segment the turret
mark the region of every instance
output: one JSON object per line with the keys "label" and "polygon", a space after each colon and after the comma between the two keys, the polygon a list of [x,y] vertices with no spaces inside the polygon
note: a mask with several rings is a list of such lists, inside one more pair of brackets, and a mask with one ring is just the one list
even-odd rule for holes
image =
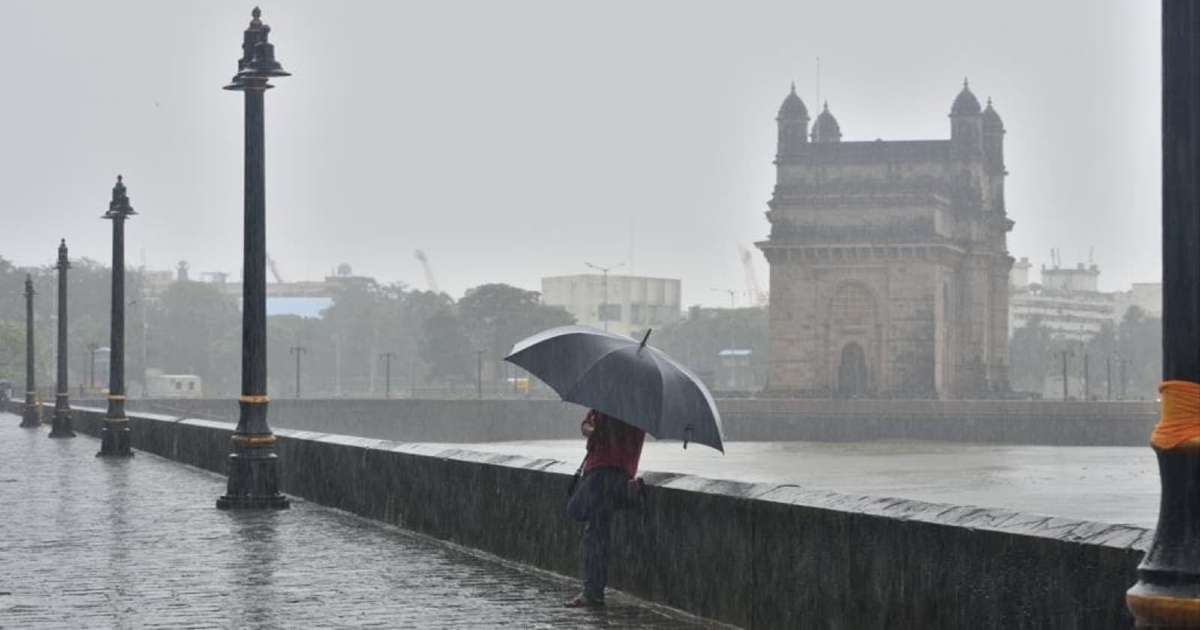
{"label": "turret", "polygon": [[834,116],[830,113],[827,101],[818,117],[813,125],[812,138],[813,143],[827,143],[840,142],[842,135],[839,124]]}
{"label": "turret", "polygon": [[963,87],[953,103],[949,116],[951,120],[951,138],[956,154],[962,157],[979,156],[982,152],[982,120],[981,107],[978,100],[970,90],[966,79],[964,79]]}
{"label": "turret", "polygon": [[989,171],[999,173],[1004,173],[1003,138],[1005,131],[1002,120],[992,105],[991,99],[989,97],[986,108],[981,115],[982,141],[983,154]]}
{"label": "turret", "polygon": [[781,106],[777,117],[778,131],[778,138],[777,157],[796,153],[808,140],[808,125],[810,118],[806,107],[796,92],[794,82],[790,92],[785,98]]}

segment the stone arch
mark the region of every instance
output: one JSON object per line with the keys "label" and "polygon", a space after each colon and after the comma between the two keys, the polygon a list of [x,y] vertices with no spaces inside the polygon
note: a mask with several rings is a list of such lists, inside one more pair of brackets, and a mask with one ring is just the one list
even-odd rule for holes
{"label": "stone arch", "polygon": [[861,396],[867,393],[870,389],[869,376],[865,352],[859,343],[851,341],[847,343],[842,347],[837,376],[837,392],[842,397],[850,398]]}
{"label": "stone arch", "polygon": [[875,322],[878,309],[874,295],[866,285],[860,282],[845,282],[838,286],[831,300],[829,309],[830,321],[836,324],[853,327],[862,326],[872,326]]}
{"label": "stone arch", "polygon": [[872,375],[876,375],[881,354],[881,324],[878,300],[869,286],[861,281],[853,280],[840,283],[835,287],[827,307],[827,376],[830,388],[840,396],[867,396],[877,388]]}

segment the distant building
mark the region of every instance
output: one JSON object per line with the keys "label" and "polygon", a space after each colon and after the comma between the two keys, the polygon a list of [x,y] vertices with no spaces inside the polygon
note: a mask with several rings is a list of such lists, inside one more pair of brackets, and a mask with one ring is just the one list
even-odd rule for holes
{"label": "distant building", "polygon": [[[1009,334],[1035,320],[1055,338],[1085,341],[1097,336],[1105,324],[1113,322],[1114,294],[1098,291],[1099,269],[1097,265],[1078,264],[1075,268],[1041,267],[1042,283],[1030,283],[1027,278],[1013,277],[1014,283],[1010,288]],[[1024,285],[1015,283],[1024,279]],[[1027,265],[1027,259],[1021,259]]]}
{"label": "distant building", "polygon": [[1099,293],[1098,280],[1100,273],[1098,266],[1094,264],[1085,266],[1083,263],[1079,263],[1076,268],[1061,268],[1057,266],[1048,268],[1043,265],[1041,269],[1041,284],[1044,289],[1069,293]]}
{"label": "distant building", "polygon": [[614,275],[582,274],[542,278],[542,304],[563,307],[576,318],[577,323],[601,329],[607,328],[610,332],[628,335],[678,321],[681,317],[681,281],[677,279]]}
{"label": "distant building", "polygon": [[809,112],[793,88],[778,112],[777,180],[767,214],[772,229],[768,240],[758,243],[770,265],[769,392],[804,396],[977,397],[1007,390],[1008,286],[1012,260],[1007,251],[1006,236],[1013,226],[1005,207],[1004,125],[990,102],[985,109],[964,83],[949,112],[949,139],[843,142],[840,126],[826,105],[809,130]]}
{"label": "distant building", "polygon": [[1031,283],[1028,277],[1029,261],[1023,258],[1012,268],[1010,291],[1009,329],[1010,335],[1018,329],[1026,326],[1034,319],[1055,338],[1087,341],[1099,334],[1106,324],[1118,325],[1130,307],[1137,306],[1148,316],[1162,317],[1162,283],[1134,283],[1128,292],[1104,292],[1099,290],[1100,269],[1096,264],[1085,265],[1081,263],[1075,267],[1041,266],[1041,283]]}
{"label": "distant building", "polygon": [[143,289],[146,294],[153,296],[160,295],[178,280],[187,281],[187,262],[180,262],[174,270],[154,270],[143,268],[139,269],[139,274],[143,281]]}
{"label": "distant building", "polygon": [[1010,287],[1026,287],[1030,284],[1029,277],[1029,271],[1032,266],[1028,258],[1022,257],[1019,261],[1015,262],[1010,273]]}
{"label": "distant building", "polygon": [[286,315],[297,316],[303,318],[318,319],[322,317],[323,311],[333,305],[333,299],[328,297],[306,297],[274,296],[268,295],[266,299],[266,306],[267,316]]}
{"label": "distant building", "polygon": [[1114,316],[1115,323],[1120,323],[1130,307],[1136,306],[1147,316],[1162,317],[1162,306],[1163,296],[1161,283],[1133,283],[1130,291],[1116,293],[1114,297],[1115,301]]}
{"label": "distant building", "polygon": [[[342,264],[337,267],[336,273],[318,281],[281,282],[275,275],[276,280],[267,282],[266,286],[267,298],[266,304],[268,316],[283,315],[292,315],[307,318],[321,318],[324,310],[331,306],[339,289],[352,286],[365,286],[375,281],[372,277],[354,275],[351,265]],[[236,300],[240,308],[243,290],[241,282],[229,282],[229,274],[221,272],[205,272],[201,277],[202,281],[216,286],[225,294]]]}
{"label": "distant building", "polygon": [[150,398],[200,398],[203,394],[201,376],[189,374],[163,374],[160,370],[152,369],[147,369],[145,375],[145,387],[142,396]]}
{"label": "distant building", "polygon": [[719,369],[716,378],[716,386],[718,390],[739,391],[749,391],[754,387],[753,370],[753,352],[749,349],[730,348],[719,351],[718,356],[719,361],[718,365]]}

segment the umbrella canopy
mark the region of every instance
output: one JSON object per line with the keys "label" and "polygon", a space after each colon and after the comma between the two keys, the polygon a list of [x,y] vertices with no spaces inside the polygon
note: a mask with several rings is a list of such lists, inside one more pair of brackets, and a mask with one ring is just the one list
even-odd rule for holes
{"label": "umbrella canopy", "polygon": [[663,353],[641,341],[583,326],[565,326],[547,330],[518,342],[505,360],[520,366],[549,385],[563,400],[593,408],[644,430],[659,439],[673,439],[704,444],[723,452],[723,430],[719,413],[709,391],[695,375]]}

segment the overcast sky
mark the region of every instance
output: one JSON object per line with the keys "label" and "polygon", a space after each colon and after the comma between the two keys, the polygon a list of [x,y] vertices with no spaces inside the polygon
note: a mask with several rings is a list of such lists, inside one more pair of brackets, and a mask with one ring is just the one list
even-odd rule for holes
{"label": "overcast sky", "polygon": [[[328,2],[292,0],[261,5],[279,59],[292,74],[267,94],[268,247],[286,281],[321,278],[342,262],[358,273],[426,288],[414,248],[426,251],[442,289],[457,297],[469,286],[498,281],[539,290],[541,277],[587,272],[585,261],[639,274],[682,278],[685,304],[728,305],[728,296],[711,289],[746,289],[737,249],[766,237],[765,203],[772,191],[776,111],[792,80],[814,116],[818,110],[816,58],[821,58],[820,99],[827,99],[848,140],[947,138],[949,107],[965,75],[981,100],[991,96],[1007,127],[1008,211],[1017,224],[1009,238],[1010,253],[1044,265],[1055,246],[1069,265],[1095,256],[1106,291],[1160,278],[1159,4],[1134,0],[980,3],[957,0],[718,2],[680,1],[579,3],[548,1]],[[251,6],[249,2],[7,1],[0,4],[0,48],[7,94],[0,101],[0,178],[4,203],[0,255],[23,265],[52,263],[59,237],[66,237],[74,255],[109,261],[109,223],[101,220],[116,174],[124,174],[136,215],[127,226],[128,262],[165,270],[186,259],[196,271],[241,271],[242,95],[220,89],[233,76]],[[767,263],[755,252],[759,280],[766,286]]]}

